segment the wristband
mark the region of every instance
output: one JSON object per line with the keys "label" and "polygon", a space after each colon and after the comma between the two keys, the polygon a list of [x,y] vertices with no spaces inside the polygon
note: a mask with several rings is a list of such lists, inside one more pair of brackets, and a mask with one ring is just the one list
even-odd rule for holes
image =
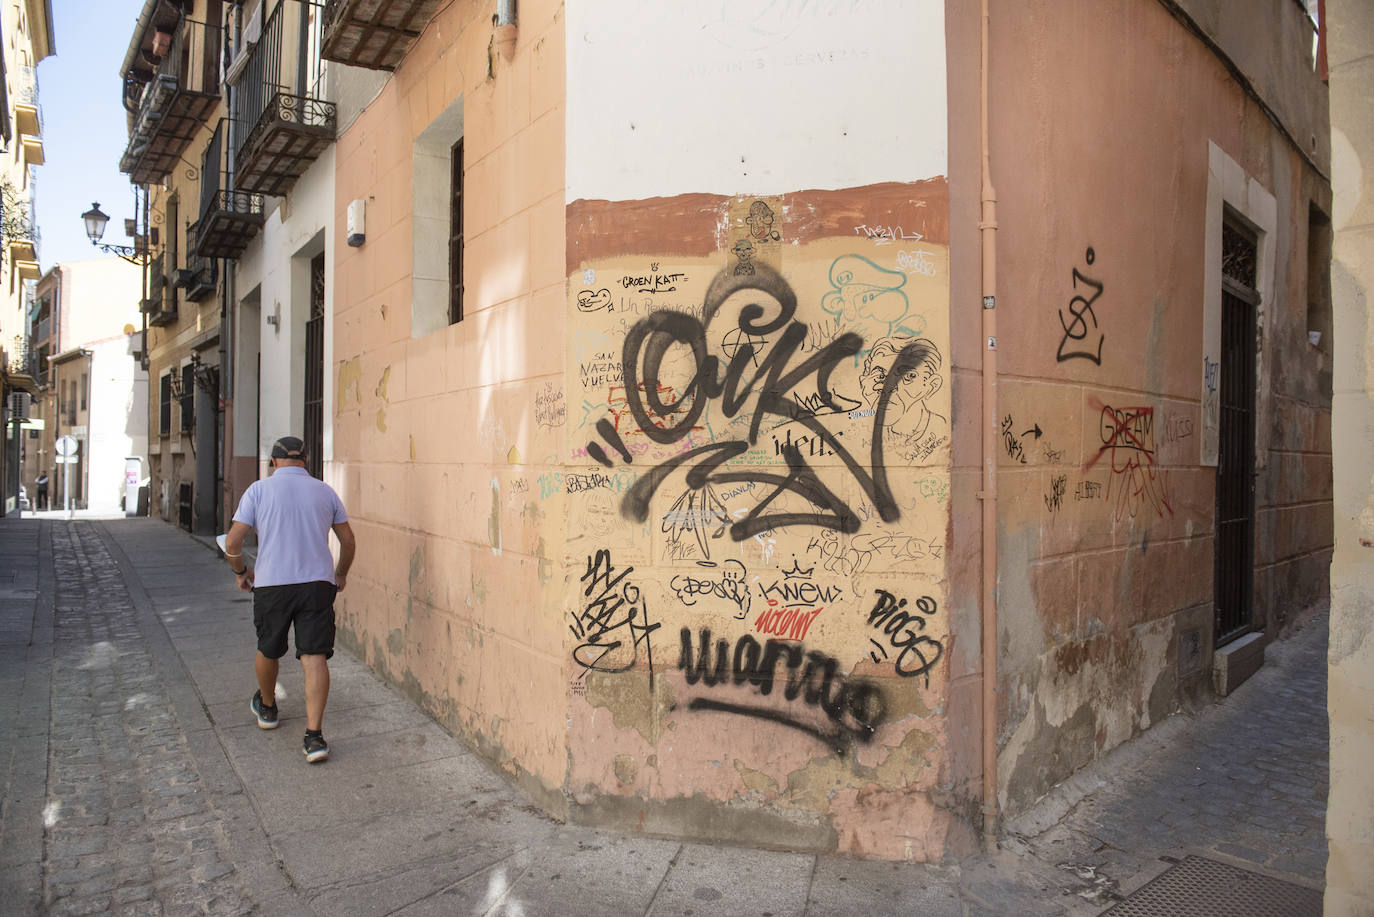
{"label": "wristband", "polygon": [[246,567],[241,571],[234,571],[231,566],[231,572],[233,572],[235,576],[242,576],[248,572],[248,568]]}

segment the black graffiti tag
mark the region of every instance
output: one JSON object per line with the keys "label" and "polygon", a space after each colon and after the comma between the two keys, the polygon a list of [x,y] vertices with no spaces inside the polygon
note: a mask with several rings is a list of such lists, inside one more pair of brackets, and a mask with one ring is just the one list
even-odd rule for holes
{"label": "black graffiti tag", "polygon": [[886,704],[877,686],[865,680],[840,674],[837,660],[819,651],[807,651],[798,644],[769,639],[762,645],[749,634],[738,638],[732,654],[728,640],[720,639],[716,642],[713,664],[711,630],[702,628],[699,635],[699,652],[694,655],[691,628],[682,627],[679,665],[690,687],[702,683],[703,687],[751,684],[762,697],[772,694],[779,663],[785,666],[786,681],[782,696],[789,702],[800,698],[807,706],[820,708],[833,725],[827,729],[775,708],[696,697],[689,703],[689,709],[733,713],[779,723],[812,735],[841,753],[855,740],[868,743],[886,716]]}
{"label": "black graffiti tag", "polygon": [[[1068,311],[1074,318],[1068,322],[1063,309],[1059,310],[1059,319],[1064,332],[1057,353],[1057,362],[1064,362],[1071,359],[1087,359],[1100,366],[1104,335],[1098,330],[1098,324],[1093,305],[1104,290],[1103,284],[1082,274],[1078,269],[1073,268],[1073,285],[1076,292],[1080,283],[1092,290],[1091,298],[1086,298],[1077,291],[1068,304]],[[1086,349],[1065,350],[1066,346],[1070,340],[1076,342],[1085,341],[1092,332],[1096,332],[1096,350]],[[1090,266],[1095,262],[1095,253],[1090,246],[1085,252],[1085,262]]]}
{"label": "black graffiti tag", "polygon": [[[897,600],[893,594],[881,589],[876,589],[877,601],[868,618],[868,625],[882,632],[891,648],[901,651],[893,664],[897,674],[906,677],[924,676],[926,685],[929,684],[929,672],[944,654],[942,642],[922,633],[928,618],[936,613],[937,605],[934,599],[928,596],[919,597],[916,601],[917,615],[906,612],[907,599]],[[885,660],[888,656],[887,649],[879,641],[870,639]],[[871,652],[870,657],[876,662],[880,661],[876,652]]]}
{"label": "black graffiti tag", "polygon": [[601,549],[587,559],[587,569],[580,581],[587,584],[583,594],[588,600],[583,610],[574,617],[570,628],[575,637],[583,642],[574,649],[574,660],[587,671],[617,673],[627,671],[636,665],[641,647],[645,651],[651,691],[654,679],[653,658],[650,635],[662,625],[648,621],[648,613],[638,587],[625,580],[635,568],[629,567],[616,574],[608,551]]}
{"label": "black graffiti tag", "polygon": [[[798,304],[794,291],[776,271],[761,263],[755,275],[718,274],[705,295],[701,319],[682,311],[658,311],[638,321],[625,336],[622,358],[628,409],[644,435],[659,444],[673,444],[689,436],[710,401],[718,400],[724,418],[734,418],[755,401],[747,438],[710,443],[676,455],[644,473],[622,498],[621,513],[630,520],[645,522],[654,493],[679,467],[687,467],[686,484],[695,491],[709,484],[771,484],[773,489],[728,529],[735,542],[775,528],[804,524],[854,534],[861,524],[858,515],[825,484],[803,456],[796,441],[778,445],[788,473],[720,470],[756,443],[762,423],[769,415],[802,425],[813,434],[806,439],[822,454],[837,457],[885,522],[896,521],[901,516],[888,483],[883,447],[886,413],[899,381],[923,359],[919,343],[909,344],[899,352],[887,374],[874,413],[868,468],[864,467],[816,417],[817,404],[838,413],[844,410],[830,390],[829,377],[843,361],[852,360],[864,344],[859,334],[846,333],[793,364],[808,336],[808,326],[793,318]],[[740,342],[722,371],[722,359],[708,350],[708,328],[726,301],[736,294],[755,292],[770,298],[777,313],[769,318],[763,305],[751,301],[739,310]],[[673,391],[656,383],[670,349],[688,347],[695,363],[695,374],[672,401]],[[802,498],[816,511],[767,513],[768,507],[785,493]],[[613,464],[598,442],[588,443],[588,454],[609,468]],[[766,355],[757,359],[753,338],[770,339]],[[618,443],[605,431],[609,423],[596,427],[613,447]],[[803,386],[803,409],[791,391]]]}

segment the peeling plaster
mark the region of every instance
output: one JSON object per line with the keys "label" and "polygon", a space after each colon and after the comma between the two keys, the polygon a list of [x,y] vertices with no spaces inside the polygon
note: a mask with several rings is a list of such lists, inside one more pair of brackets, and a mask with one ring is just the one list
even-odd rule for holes
{"label": "peeling plaster", "polygon": [[621,729],[633,728],[653,747],[663,735],[665,714],[675,706],[675,696],[667,678],[655,678],[651,696],[647,673],[636,672],[608,673],[589,672],[585,678],[587,703],[594,708],[605,708],[611,713],[613,725]]}
{"label": "peeling plaster", "polygon": [[500,483],[498,478],[493,477],[491,481],[491,508],[488,523],[488,535],[490,545],[495,556],[500,556],[502,552],[502,535],[500,513]]}
{"label": "peeling plaster", "polygon": [[356,357],[340,362],[338,370],[336,403],[337,407],[336,412],[340,412],[349,406],[350,394],[354,406],[361,407],[361,357]]}

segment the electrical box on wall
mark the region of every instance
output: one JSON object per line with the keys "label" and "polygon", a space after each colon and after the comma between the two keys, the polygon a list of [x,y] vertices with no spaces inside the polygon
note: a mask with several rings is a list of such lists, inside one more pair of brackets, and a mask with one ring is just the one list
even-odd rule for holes
{"label": "electrical box on wall", "polygon": [[365,201],[361,199],[356,199],[349,204],[347,212],[347,231],[346,242],[349,247],[361,247],[365,241]]}

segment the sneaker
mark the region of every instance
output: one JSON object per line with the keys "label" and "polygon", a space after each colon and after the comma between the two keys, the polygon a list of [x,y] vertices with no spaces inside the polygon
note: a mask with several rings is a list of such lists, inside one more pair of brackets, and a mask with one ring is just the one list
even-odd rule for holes
{"label": "sneaker", "polygon": [[251,702],[251,709],[257,719],[258,724],[261,729],[275,729],[278,725],[278,708],[274,705],[270,706],[263,703],[260,690],[255,692]]}
{"label": "sneaker", "polygon": [[316,763],[324,761],[328,758],[329,752],[328,745],[321,733],[306,731],[303,743],[303,749],[307,762]]}

